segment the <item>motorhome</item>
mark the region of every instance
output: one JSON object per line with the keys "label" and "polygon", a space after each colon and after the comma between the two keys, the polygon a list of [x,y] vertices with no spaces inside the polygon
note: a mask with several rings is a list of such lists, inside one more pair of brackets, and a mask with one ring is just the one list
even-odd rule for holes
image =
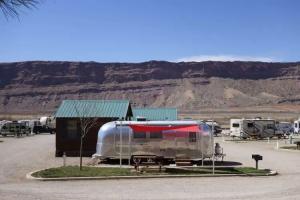
{"label": "motorhome", "polygon": [[294,134],[300,134],[300,117],[298,120],[294,121]]}
{"label": "motorhome", "polygon": [[148,156],[158,156],[168,160],[179,158],[183,158],[191,160],[203,159],[212,157],[213,148],[213,136],[210,127],[203,122],[191,121],[115,121],[104,124],[100,129],[98,133],[98,138],[95,157],[102,159],[111,159],[118,158],[122,152],[122,159],[128,159],[137,156],[143,155]]}
{"label": "motorhome", "polygon": [[244,139],[251,138],[267,138],[267,137],[271,138],[275,136],[281,137],[279,136],[281,135],[276,135],[276,133],[275,120],[270,119],[266,119],[256,118],[254,119],[231,119],[230,122],[230,136],[237,137]]}

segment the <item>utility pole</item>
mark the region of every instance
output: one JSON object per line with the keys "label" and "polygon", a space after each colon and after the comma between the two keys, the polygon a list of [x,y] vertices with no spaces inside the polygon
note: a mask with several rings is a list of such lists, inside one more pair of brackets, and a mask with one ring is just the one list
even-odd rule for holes
{"label": "utility pole", "polygon": [[122,166],[122,119],[121,117],[120,124],[120,146],[119,144],[120,148],[120,169]]}
{"label": "utility pole", "polygon": [[128,135],[128,156],[129,154],[128,160],[128,164],[130,168],[131,162],[130,164],[131,156],[131,133],[129,130]]}
{"label": "utility pole", "polygon": [[215,153],[214,142],[213,138],[214,134],[214,120],[212,123],[212,133],[211,137],[212,141],[212,146],[213,150],[212,148],[213,158],[212,156],[213,160],[212,159],[213,162],[213,174],[215,174]]}

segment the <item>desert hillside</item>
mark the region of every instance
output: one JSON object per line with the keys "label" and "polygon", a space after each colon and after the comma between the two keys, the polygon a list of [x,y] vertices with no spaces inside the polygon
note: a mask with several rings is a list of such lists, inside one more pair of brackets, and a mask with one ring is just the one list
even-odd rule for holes
{"label": "desert hillside", "polygon": [[24,114],[53,113],[63,99],[130,99],[134,106],[170,106],[179,108],[179,113],[196,113],[209,110],[233,110],[239,108],[243,109],[269,107],[292,107],[297,114],[300,103],[300,63],[275,63],[253,62],[186,62],[176,63],[160,61],[152,61],[140,63],[107,63],[85,62],[67,62],[27,61],[29,62],[0,63],[0,114]]}

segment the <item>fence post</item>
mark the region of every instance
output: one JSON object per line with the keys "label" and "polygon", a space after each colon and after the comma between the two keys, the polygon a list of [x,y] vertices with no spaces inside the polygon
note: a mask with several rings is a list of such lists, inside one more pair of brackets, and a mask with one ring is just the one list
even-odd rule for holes
{"label": "fence post", "polygon": [[63,156],[63,165],[65,168],[66,164],[66,153],[64,151]]}

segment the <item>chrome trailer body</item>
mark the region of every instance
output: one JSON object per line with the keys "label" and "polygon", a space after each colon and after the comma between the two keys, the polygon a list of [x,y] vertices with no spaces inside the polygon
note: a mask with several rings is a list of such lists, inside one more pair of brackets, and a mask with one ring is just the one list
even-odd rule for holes
{"label": "chrome trailer body", "polygon": [[[98,137],[96,154],[93,156],[102,159],[111,159],[120,158],[120,152],[122,159],[128,159],[134,156],[156,156],[172,160],[177,158],[181,158],[193,160],[199,160],[203,158],[210,158],[212,157],[214,145],[213,136],[208,125],[202,122],[192,121],[117,121],[104,124],[100,129],[98,133]],[[163,131],[161,132],[153,132],[147,131],[143,133],[137,133],[129,126],[130,124],[135,125],[158,126],[170,126],[174,127],[182,125],[195,125],[199,126],[200,132],[185,132],[183,137],[181,132],[177,132],[167,133]]]}

